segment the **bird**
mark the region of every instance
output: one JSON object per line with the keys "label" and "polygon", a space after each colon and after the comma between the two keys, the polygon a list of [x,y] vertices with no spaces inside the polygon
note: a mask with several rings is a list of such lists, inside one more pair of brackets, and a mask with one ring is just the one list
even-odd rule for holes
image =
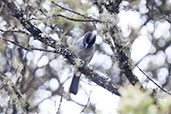
{"label": "bird", "polygon": [[[95,52],[95,47],[96,35],[92,32],[88,31],[90,32],[86,32],[84,36],[84,37],[79,38],[76,43],[75,45],[77,48],[76,55],[85,62],[85,65],[87,65],[91,60]],[[73,77],[70,85],[69,92],[75,95],[77,94],[78,90],[79,84],[81,73],[82,72],[80,72],[77,70],[76,70]]]}

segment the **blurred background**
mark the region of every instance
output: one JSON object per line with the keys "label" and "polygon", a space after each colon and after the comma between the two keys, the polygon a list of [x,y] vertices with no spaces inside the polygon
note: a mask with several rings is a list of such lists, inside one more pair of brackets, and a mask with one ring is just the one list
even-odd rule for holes
{"label": "blurred background", "polygon": [[[5,40],[9,40],[17,43],[27,48],[31,47],[34,48],[38,48],[50,50],[51,48],[36,40],[31,35],[20,23],[17,19],[12,16],[9,10],[1,0],[0,2],[0,71],[2,72],[15,83],[19,80],[18,86],[21,91],[21,93],[26,95],[28,99],[33,105],[38,107],[40,114],[53,114],[57,113],[66,114],[71,113],[78,114],[82,111],[83,114],[117,114],[118,106],[121,102],[119,97],[102,88],[89,80],[82,74],[78,95],[74,96],[69,94],[68,90],[73,75],[74,67],[66,62],[63,56],[48,52],[31,49],[32,50],[26,50]],[[161,86],[168,91],[171,91],[171,0],[122,0],[118,15],[118,21],[117,25],[120,29],[124,40],[129,41],[131,48],[131,58],[134,65],[133,70],[134,73],[145,87],[149,88],[158,88],[152,82],[147,79],[144,75],[136,66],[138,66],[150,77]],[[53,3],[49,0],[12,0],[23,12],[26,18],[42,31],[56,40],[60,42],[66,43],[72,48],[72,46],[77,39],[83,36],[85,32],[92,31],[97,35],[96,40],[96,51],[89,65],[98,73],[103,76],[108,76],[113,81],[120,86],[128,83],[127,79],[120,71],[115,54],[110,47],[105,41],[108,37],[104,32],[103,24],[94,22],[85,22],[71,21],[56,15],[60,14],[70,18],[79,19],[84,19],[79,15],[77,15],[59,7],[58,5],[63,7],[100,20],[107,18],[105,13],[101,13],[97,7],[93,5],[94,1],[86,0],[81,0],[77,1],[73,0],[53,0]],[[1,88],[0,97],[0,113],[4,113],[8,110],[10,97],[9,93],[2,89]],[[104,0],[103,2],[107,4],[110,0]],[[0,78],[1,86],[3,82],[2,78]],[[13,112],[12,109],[8,112]],[[83,110],[85,106],[87,108]]]}

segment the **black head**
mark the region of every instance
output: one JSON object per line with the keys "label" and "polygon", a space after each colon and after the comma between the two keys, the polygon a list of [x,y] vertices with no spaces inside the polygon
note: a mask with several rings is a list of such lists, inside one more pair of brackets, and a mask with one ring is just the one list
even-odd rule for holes
{"label": "black head", "polygon": [[89,48],[95,43],[96,39],[96,35],[91,32],[87,32],[84,37],[83,42],[84,46],[87,48]]}

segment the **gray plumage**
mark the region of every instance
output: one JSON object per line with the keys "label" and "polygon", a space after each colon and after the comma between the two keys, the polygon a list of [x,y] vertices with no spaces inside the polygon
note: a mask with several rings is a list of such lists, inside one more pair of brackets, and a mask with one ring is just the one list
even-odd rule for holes
{"label": "gray plumage", "polygon": [[[95,51],[95,47],[94,45],[96,38],[96,36],[91,32],[87,32],[84,36],[84,37],[79,39],[76,43],[77,44],[75,44],[77,48],[76,50],[76,54],[80,59],[84,60],[85,64],[88,64],[91,60]],[[74,73],[74,74],[69,90],[69,92],[74,94],[76,95],[78,91],[80,77],[81,75],[81,73]]]}
{"label": "gray plumage", "polygon": [[76,43],[77,48],[78,46],[78,51],[76,53],[79,58],[83,60],[84,60],[85,63],[88,64],[92,58],[95,51],[95,46],[94,45],[89,48],[86,48],[83,43],[83,38],[80,38]]}

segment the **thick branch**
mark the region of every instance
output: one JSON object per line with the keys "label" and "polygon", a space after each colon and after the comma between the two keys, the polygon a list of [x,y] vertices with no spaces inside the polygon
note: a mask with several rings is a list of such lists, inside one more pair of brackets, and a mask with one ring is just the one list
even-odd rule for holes
{"label": "thick branch", "polygon": [[118,32],[116,27],[112,27],[114,28],[110,28],[110,34],[111,36],[114,41],[114,42],[116,49],[119,62],[119,66],[121,70],[125,75],[132,85],[134,85],[138,82],[139,82],[138,78],[132,73],[132,71],[129,58],[126,54],[127,53],[123,51],[125,51],[124,47],[125,48],[122,44],[118,44],[120,43],[116,40],[119,38],[116,38],[117,36],[115,32],[115,30]]}
{"label": "thick branch", "polygon": [[[130,57],[128,56],[130,51],[128,48],[128,46],[126,46],[122,40],[123,39],[119,33],[120,33],[120,32],[118,28],[115,24],[116,23],[112,23],[114,24],[109,27],[106,27],[109,32],[112,39],[114,43],[115,47],[114,47],[112,43],[109,43],[110,46],[114,53],[116,50],[116,55],[118,59],[118,62],[121,72],[125,75],[132,85],[134,85],[138,82],[139,82],[138,78],[133,74],[131,66]],[[120,11],[117,12],[118,9],[120,4],[122,1],[123,0],[118,0],[111,2],[108,3],[110,4],[105,4],[107,3],[103,2],[95,0],[95,3],[98,8],[104,6],[105,6],[105,7],[109,13],[111,13],[115,15]],[[106,7],[109,6],[111,7]]]}
{"label": "thick branch", "polygon": [[115,0],[111,1],[109,0],[108,2],[101,0],[102,1],[96,0],[94,0],[94,4],[98,7],[99,11],[99,13],[102,13],[103,11],[103,7],[101,6],[104,6],[108,12],[112,14],[113,13],[119,13],[119,6],[122,1],[123,0]]}
{"label": "thick branch", "polygon": [[[11,11],[13,16],[17,18],[24,27],[24,28],[28,30],[34,38],[36,40],[38,40],[46,45],[51,47],[55,49],[57,54],[61,54],[62,55],[67,59],[70,64],[74,65],[76,57],[74,55],[71,51],[71,50],[67,48],[68,46],[60,44],[59,44],[54,40],[50,37],[46,35],[44,35],[42,31],[35,26],[30,22],[24,18],[24,16],[23,12],[19,10],[13,2],[8,2],[8,0],[2,0],[8,7]],[[86,77],[93,81],[94,82],[98,85],[104,88],[117,95],[120,95],[118,91],[117,86],[112,81],[107,78],[105,78],[99,75],[92,70],[86,66],[84,67],[80,67],[79,69],[82,73],[86,75]]]}

